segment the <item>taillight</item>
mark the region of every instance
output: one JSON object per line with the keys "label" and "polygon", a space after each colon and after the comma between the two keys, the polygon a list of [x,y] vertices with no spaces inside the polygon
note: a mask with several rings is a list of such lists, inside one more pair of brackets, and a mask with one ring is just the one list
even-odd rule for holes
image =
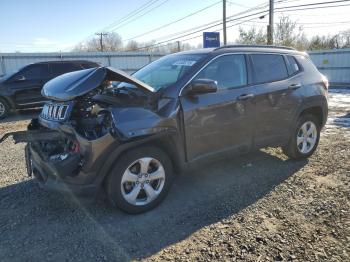
{"label": "taillight", "polygon": [[328,90],[329,86],[329,82],[326,76],[322,75],[322,80],[325,90],[329,91]]}

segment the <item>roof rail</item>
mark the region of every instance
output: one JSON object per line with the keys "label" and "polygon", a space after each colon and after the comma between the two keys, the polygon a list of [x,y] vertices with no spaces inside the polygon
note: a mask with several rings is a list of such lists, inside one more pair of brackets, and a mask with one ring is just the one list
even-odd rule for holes
{"label": "roof rail", "polygon": [[269,45],[226,45],[219,47],[215,49],[214,50],[214,51],[227,48],[242,48],[246,47],[259,48],[274,48],[290,50],[296,50],[295,48],[283,46]]}

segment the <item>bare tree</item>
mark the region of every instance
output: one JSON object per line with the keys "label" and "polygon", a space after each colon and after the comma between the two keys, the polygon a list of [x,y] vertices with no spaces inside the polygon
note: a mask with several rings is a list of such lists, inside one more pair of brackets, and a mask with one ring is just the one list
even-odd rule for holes
{"label": "bare tree", "polygon": [[125,48],[126,51],[135,51],[139,49],[139,43],[137,41],[133,40],[132,40],[128,42]]}
{"label": "bare tree", "polygon": [[[102,42],[104,51],[116,51],[121,50],[123,46],[121,37],[117,33],[112,32],[108,33],[107,34],[107,35],[103,37]],[[101,51],[100,39],[94,37],[94,38],[90,39],[86,42],[82,43],[80,43],[72,50],[75,51],[84,51],[88,52]]]}
{"label": "bare tree", "polygon": [[[334,37],[328,36],[329,37],[323,36],[315,36],[311,38],[310,43],[308,47],[309,50],[313,50],[328,49],[332,49],[334,45],[334,41],[335,43]],[[333,37],[333,41],[332,39]]]}
{"label": "bare tree", "polygon": [[276,26],[275,33],[274,38],[275,36],[275,42],[277,45],[290,46],[295,47],[298,45],[300,46],[307,45],[307,43],[302,43],[302,41],[306,39],[303,34],[303,28],[301,27],[297,27],[297,23],[293,21],[287,16],[281,16],[279,21]]}
{"label": "bare tree", "polygon": [[266,44],[267,42],[267,34],[262,31],[264,30],[260,29],[259,30],[255,27],[253,27],[246,31],[242,28],[240,26],[239,31],[239,37],[237,41],[238,43],[243,44]]}
{"label": "bare tree", "polygon": [[296,40],[293,46],[295,48],[298,50],[300,50],[304,51],[308,49],[309,45],[309,41],[304,32],[302,32]]}
{"label": "bare tree", "polygon": [[121,50],[123,46],[122,39],[120,35],[116,33],[108,33],[108,34],[104,39],[104,49],[107,51],[116,51]]}
{"label": "bare tree", "polygon": [[[295,47],[298,49],[305,50],[308,46],[308,40],[303,32],[302,27],[297,27],[297,23],[293,21],[287,16],[281,16],[275,28],[274,33],[275,44],[278,45],[288,46]],[[237,40],[238,43],[247,44],[267,44],[267,35],[265,31],[261,28],[259,30],[255,27],[245,30],[243,28],[239,28],[239,37]]]}

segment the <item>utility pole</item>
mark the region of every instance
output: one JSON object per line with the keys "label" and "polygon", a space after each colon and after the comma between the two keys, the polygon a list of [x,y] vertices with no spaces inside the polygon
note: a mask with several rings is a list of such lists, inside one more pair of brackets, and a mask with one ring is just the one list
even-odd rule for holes
{"label": "utility pole", "polygon": [[274,27],[274,0],[269,0],[269,24],[267,30],[267,35],[268,45],[273,45],[274,39],[273,41]]}
{"label": "utility pole", "polygon": [[100,38],[100,49],[102,53],[103,51],[103,37],[109,35],[106,33],[104,33],[100,32],[102,33],[97,33],[94,35],[98,35]]}
{"label": "utility pole", "polygon": [[226,0],[223,0],[223,39],[224,45],[227,45],[227,35],[226,20]]}
{"label": "utility pole", "polygon": [[180,52],[181,50],[181,48],[180,41],[176,41],[177,45],[177,51]]}

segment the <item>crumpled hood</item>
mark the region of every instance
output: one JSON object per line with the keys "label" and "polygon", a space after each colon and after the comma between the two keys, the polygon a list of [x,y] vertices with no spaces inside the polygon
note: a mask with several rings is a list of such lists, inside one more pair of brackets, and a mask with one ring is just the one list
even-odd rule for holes
{"label": "crumpled hood", "polygon": [[146,84],[120,70],[109,67],[98,67],[89,69],[81,70],[64,74],[55,78],[51,80],[45,84],[42,90],[42,95],[49,99],[60,101],[65,101],[72,100],[76,97],[81,96],[87,93],[100,86],[104,80],[117,81],[129,83],[135,85],[135,86],[144,90],[149,93],[156,92],[153,88]]}

